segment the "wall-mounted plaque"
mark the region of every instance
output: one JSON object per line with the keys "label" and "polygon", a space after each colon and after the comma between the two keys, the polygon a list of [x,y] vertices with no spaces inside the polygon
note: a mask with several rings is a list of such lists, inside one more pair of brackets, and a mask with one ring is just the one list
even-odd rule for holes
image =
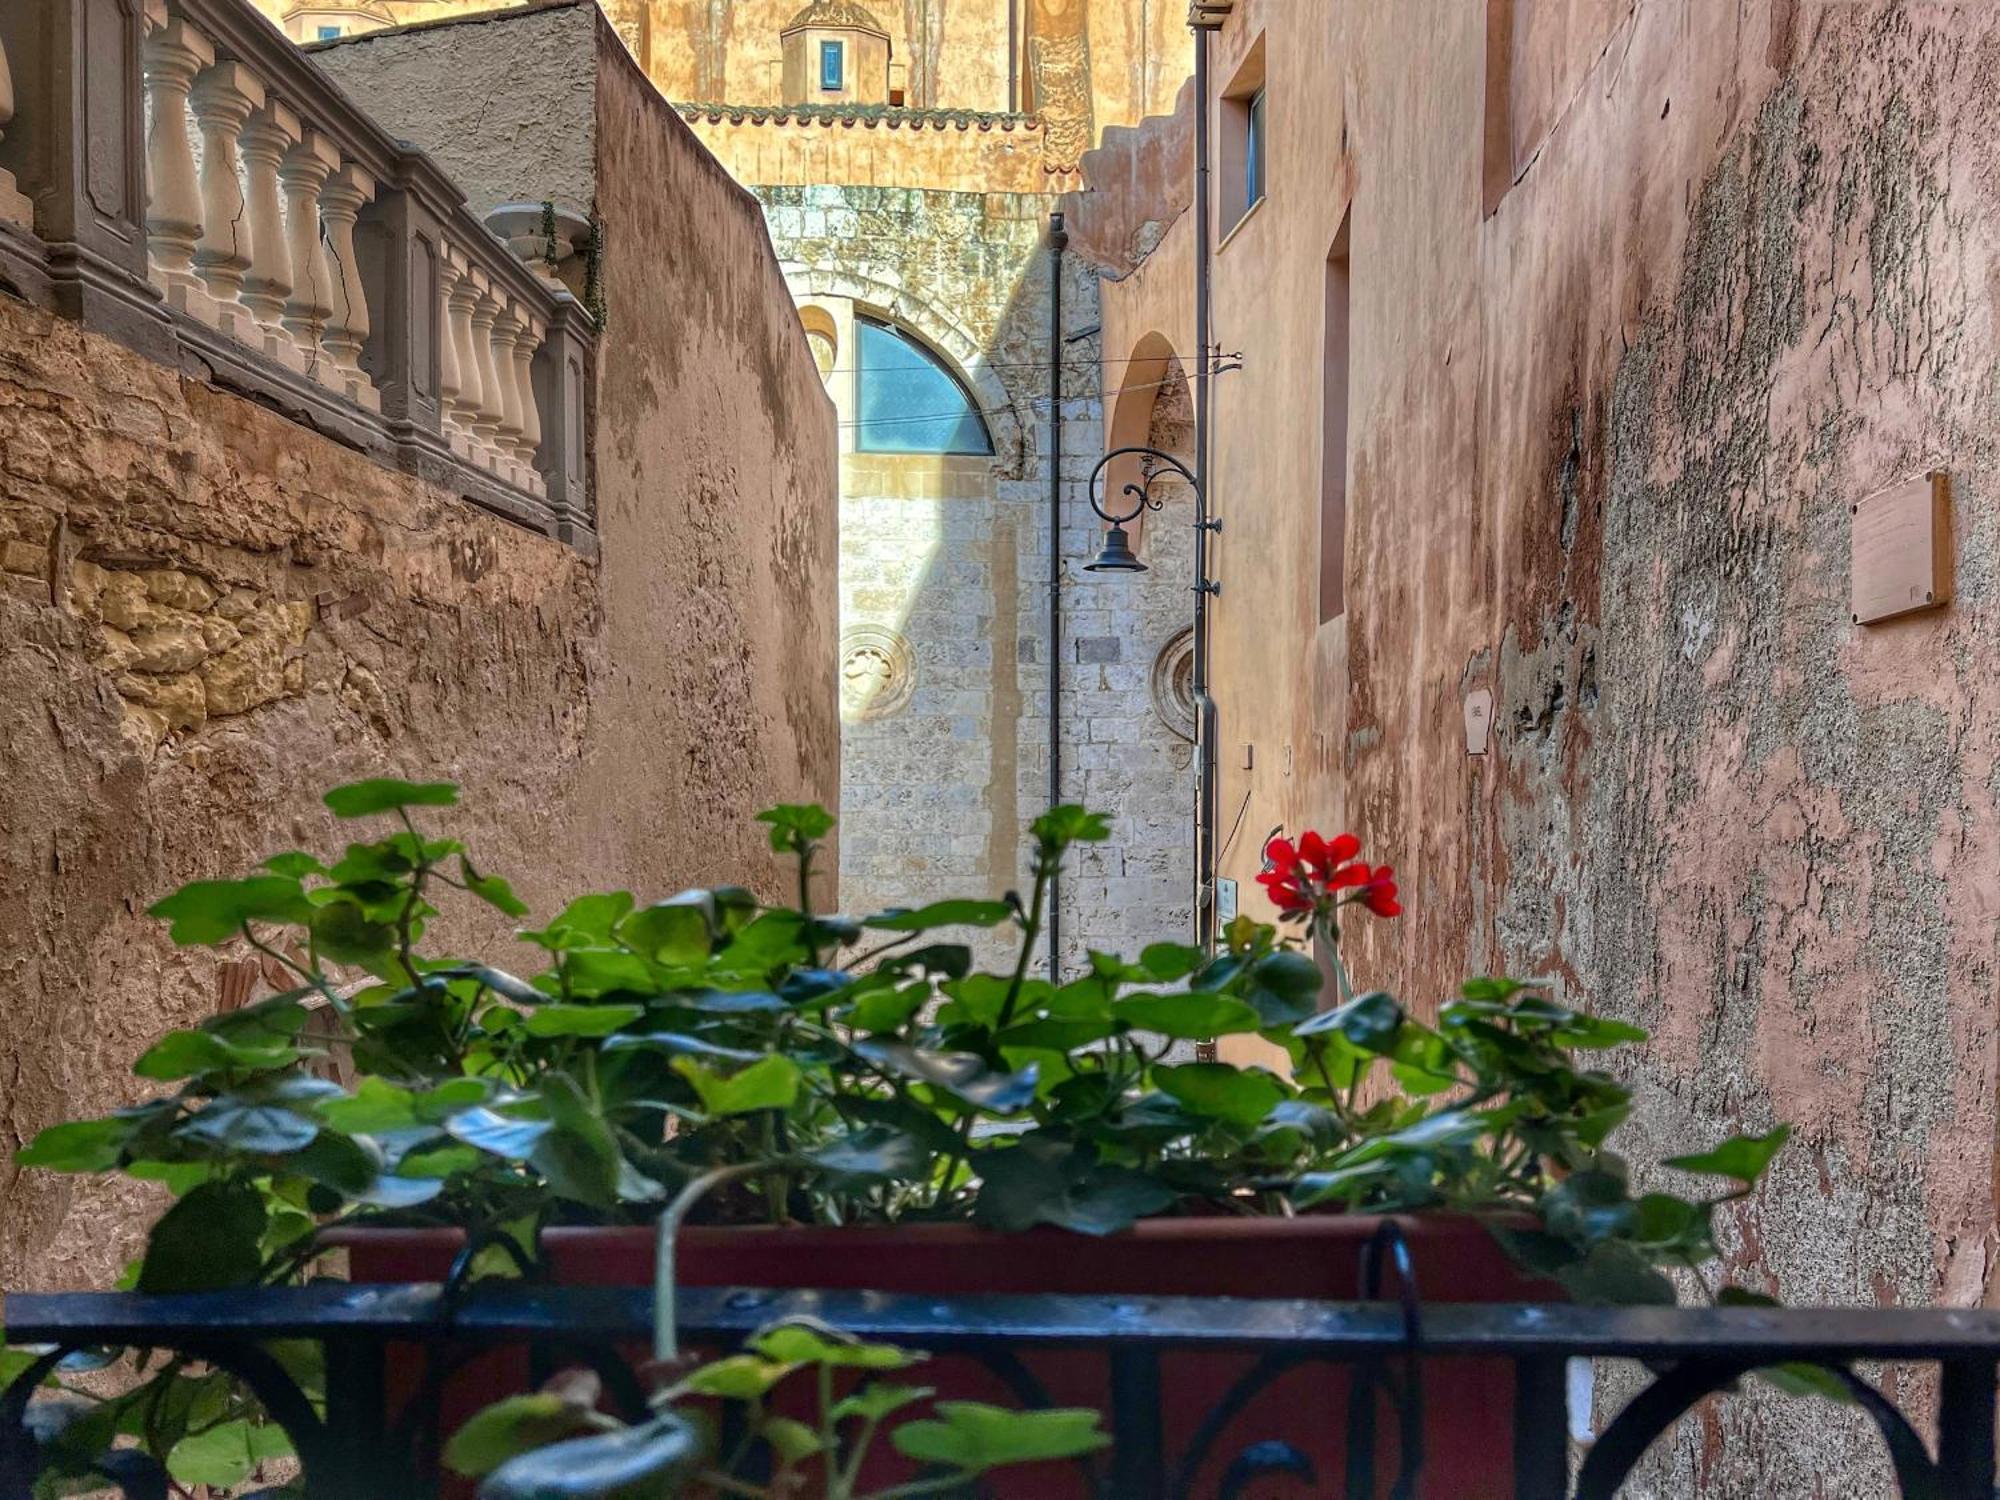
{"label": "wall-mounted plaque", "polygon": [[1852,616],[1856,624],[1870,624],[1950,602],[1952,570],[1949,474],[1940,470],[1874,494],[1853,507],[1851,541]]}
{"label": "wall-mounted plaque", "polygon": [[1469,693],[1464,700],[1464,724],[1467,755],[1484,755],[1487,751],[1492,719],[1493,692],[1488,688],[1480,688]]}

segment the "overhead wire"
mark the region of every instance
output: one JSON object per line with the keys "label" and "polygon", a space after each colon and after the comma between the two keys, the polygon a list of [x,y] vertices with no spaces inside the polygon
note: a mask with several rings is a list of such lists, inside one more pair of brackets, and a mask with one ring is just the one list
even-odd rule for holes
{"label": "overhead wire", "polygon": [[[901,414],[894,416],[846,419],[836,424],[841,427],[874,427],[913,423],[937,423],[958,420],[969,414],[984,416],[984,411],[973,402],[966,407],[953,411],[928,414]],[[1133,383],[1102,389],[1092,394],[1099,400],[1131,391],[1154,390],[1185,383],[1182,377],[1156,381]],[[1044,394],[1022,397],[1019,402],[1009,405],[1023,405],[1036,410],[1046,410],[1054,399]]]}

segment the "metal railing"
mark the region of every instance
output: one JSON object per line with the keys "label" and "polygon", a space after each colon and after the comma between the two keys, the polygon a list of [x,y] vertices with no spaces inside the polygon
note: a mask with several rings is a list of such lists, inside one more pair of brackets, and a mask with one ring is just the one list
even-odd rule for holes
{"label": "metal railing", "polygon": [[[1028,1406],[1042,1401],[1029,1365],[1038,1350],[1081,1348],[1103,1355],[1108,1371],[1107,1421],[1116,1443],[1090,1470],[1090,1492],[1117,1500],[1195,1500],[1194,1474],[1210,1474],[1200,1500],[1225,1500],[1274,1470],[1302,1478],[1312,1494],[1417,1495],[1424,1461],[1420,1396],[1430,1360],[1476,1357],[1511,1371],[1512,1442],[1514,1493],[1525,1500],[1609,1500],[1655,1441],[1699,1405],[1760,1367],[1811,1364],[1833,1375],[1877,1427],[1907,1500],[1992,1500],[1995,1477],[1995,1374],[2000,1355],[2000,1311],[1921,1309],[1624,1308],[1138,1297],[941,1297],[832,1292],[695,1289],[682,1292],[680,1321],[689,1340],[720,1348],[785,1317],[814,1317],[857,1335],[988,1362]],[[643,1391],[626,1355],[646,1342],[654,1309],[651,1291],[484,1284],[459,1297],[433,1285],[373,1286],[326,1283],[299,1288],[180,1295],[82,1294],[10,1297],[7,1337],[47,1351],[0,1399],[0,1500],[27,1500],[39,1460],[29,1414],[37,1383],[66,1352],[109,1346],[167,1351],[230,1371],[250,1386],[292,1437],[313,1500],[368,1500],[436,1494],[439,1391],[466,1359],[497,1346],[523,1347],[539,1371],[588,1364],[630,1416],[643,1414]],[[1347,1367],[1352,1377],[1345,1475],[1312,1476],[1310,1462],[1277,1431],[1230,1456],[1213,1450],[1252,1395],[1285,1371],[1316,1362]],[[1573,1471],[1565,1419],[1565,1362],[1609,1358],[1641,1362],[1652,1377],[1608,1424]],[[1163,1361],[1217,1351],[1244,1356],[1246,1374],[1197,1431],[1176,1431],[1163,1416]],[[1938,1367],[1935,1446],[1855,1367],[1873,1361]],[[279,1339],[316,1341],[324,1350],[328,1395],[322,1413],[264,1347]],[[392,1373],[426,1396],[398,1416],[388,1396]],[[1372,1436],[1378,1414],[1401,1439],[1379,1464]],[[126,1473],[127,1495],[153,1494]]]}
{"label": "metal railing", "polygon": [[302,422],[535,529],[579,541],[592,533],[585,443],[595,325],[569,290],[524,262],[469,209],[463,194],[423,152],[390,136],[246,0],[7,0],[0,8],[0,284],[152,356],[272,405]]}

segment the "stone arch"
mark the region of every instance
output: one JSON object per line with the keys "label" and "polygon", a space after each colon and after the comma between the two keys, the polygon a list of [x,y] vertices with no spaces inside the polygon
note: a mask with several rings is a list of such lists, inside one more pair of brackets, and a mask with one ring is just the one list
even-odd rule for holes
{"label": "stone arch", "polygon": [[[1107,451],[1144,445],[1164,451],[1193,468],[1193,402],[1182,361],[1169,339],[1157,332],[1149,332],[1134,345],[1130,356],[1106,386],[1117,393],[1106,420]],[[1104,492],[1115,500],[1124,485],[1139,480],[1139,460],[1127,458],[1116,461],[1105,474]],[[1155,485],[1154,496],[1169,505],[1191,498],[1184,483],[1171,475]],[[1144,556],[1147,516],[1128,525],[1134,550]]]}
{"label": "stone arch", "polygon": [[782,266],[792,295],[798,303],[817,297],[844,297],[877,316],[907,329],[944,359],[977,398],[993,444],[995,470],[1004,477],[1018,477],[1022,471],[1025,438],[1012,393],[991,366],[984,347],[963,324],[949,312],[873,276],[850,269],[806,266],[788,261]]}

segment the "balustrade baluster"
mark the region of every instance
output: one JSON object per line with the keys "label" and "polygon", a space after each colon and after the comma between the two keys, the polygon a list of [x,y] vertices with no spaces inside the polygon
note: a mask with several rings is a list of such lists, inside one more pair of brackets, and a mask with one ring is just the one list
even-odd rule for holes
{"label": "balustrade baluster", "polygon": [[151,117],[147,140],[147,225],[152,277],[173,307],[213,319],[212,306],[194,270],[195,250],[203,235],[203,202],[189,131],[189,95],[197,75],[216,61],[212,44],[184,20],[170,18],[150,28],[143,45],[144,75]]}
{"label": "balustrade baluster", "polygon": [[253,114],[240,135],[239,145],[248,185],[248,215],[252,264],[240,290],[240,298],[263,329],[263,352],[297,369],[301,363],[291,342],[280,326],[283,308],[292,291],[291,261],[279,191],[279,169],[288,151],[301,139],[302,127],[296,115],[273,99]]}
{"label": "balustrade baluster", "polygon": [[326,350],[343,379],[347,397],[374,410],[380,410],[379,396],[358,362],[372,327],[356,253],[354,231],[359,211],[375,197],[376,181],[364,168],[350,163],[334,174],[322,194],[321,209],[330,239],[334,273],[334,306],[323,336]]}
{"label": "balustrade baluster", "polygon": [[501,451],[498,440],[504,421],[505,401],[499,379],[493,344],[495,325],[504,304],[504,297],[495,291],[484,272],[474,271],[474,284],[478,294],[471,313],[472,351],[480,377],[480,402],[474,425],[474,460],[491,469],[499,471]]}
{"label": "balustrade baluster", "polygon": [[500,429],[497,439],[501,457],[513,479],[513,470],[518,467],[523,429],[521,392],[516,376],[513,348],[522,320],[518,303],[511,298],[505,298],[495,325],[492,341],[492,354],[498,378],[502,410]]}
{"label": "balustrade baluster", "polygon": [[[11,171],[0,166],[0,220],[11,222],[25,228],[32,228],[33,215],[31,201],[18,191],[16,179]],[[4,140],[6,127],[13,121],[16,106],[12,78],[4,43],[0,39],[0,140]]]}
{"label": "balustrade baluster", "polygon": [[252,317],[243,300],[244,281],[253,263],[248,199],[239,163],[240,137],[252,113],[266,102],[262,83],[240,63],[224,62],[208,68],[198,77],[190,97],[204,143],[199,174],[204,229],[194,252],[194,266],[213,302],[217,326],[234,338],[254,343],[260,338],[251,330]]}
{"label": "balustrade baluster", "polygon": [[477,274],[458,251],[449,254],[455,278],[448,295],[448,328],[457,383],[448,408],[450,436],[453,447],[462,457],[471,458],[482,404],[480,367],[476,358],[472,317],[478,301]]}
{"label": "balustrade baluster", "polygon": [[307,372],[332,385],[332,363],[319,346],[332,312],[333,276],[322,241],[320,211],[322,192],[340,160],[338,148],[316,129],[306,129],[301,140],[287,152],[278,170],[285,197],[287,237],[293,280],[292,292],[284,304],[280,321],[303,354]]}
{"label": "balustrade baluster", "polygon": [[545,325],[523,308],[516,326],[517,330],[512,346],[515,380],[520,395],[522,433],[519,449],[522,461],[522,484],[539,496],[543,491],[539,467],[539,451],[542,440],[542,428],[533,378],[533,362],[545,336]]}
{"label": "balustrade baluster", "polygon": [[438,385],[441,428],[448,441],[452,440],[458,423],[457,410],[461,392],[455,319],[451,304],[464,273],[454,253],[446,245],[438,256],[438,304],[434,312],[438,330]]}

